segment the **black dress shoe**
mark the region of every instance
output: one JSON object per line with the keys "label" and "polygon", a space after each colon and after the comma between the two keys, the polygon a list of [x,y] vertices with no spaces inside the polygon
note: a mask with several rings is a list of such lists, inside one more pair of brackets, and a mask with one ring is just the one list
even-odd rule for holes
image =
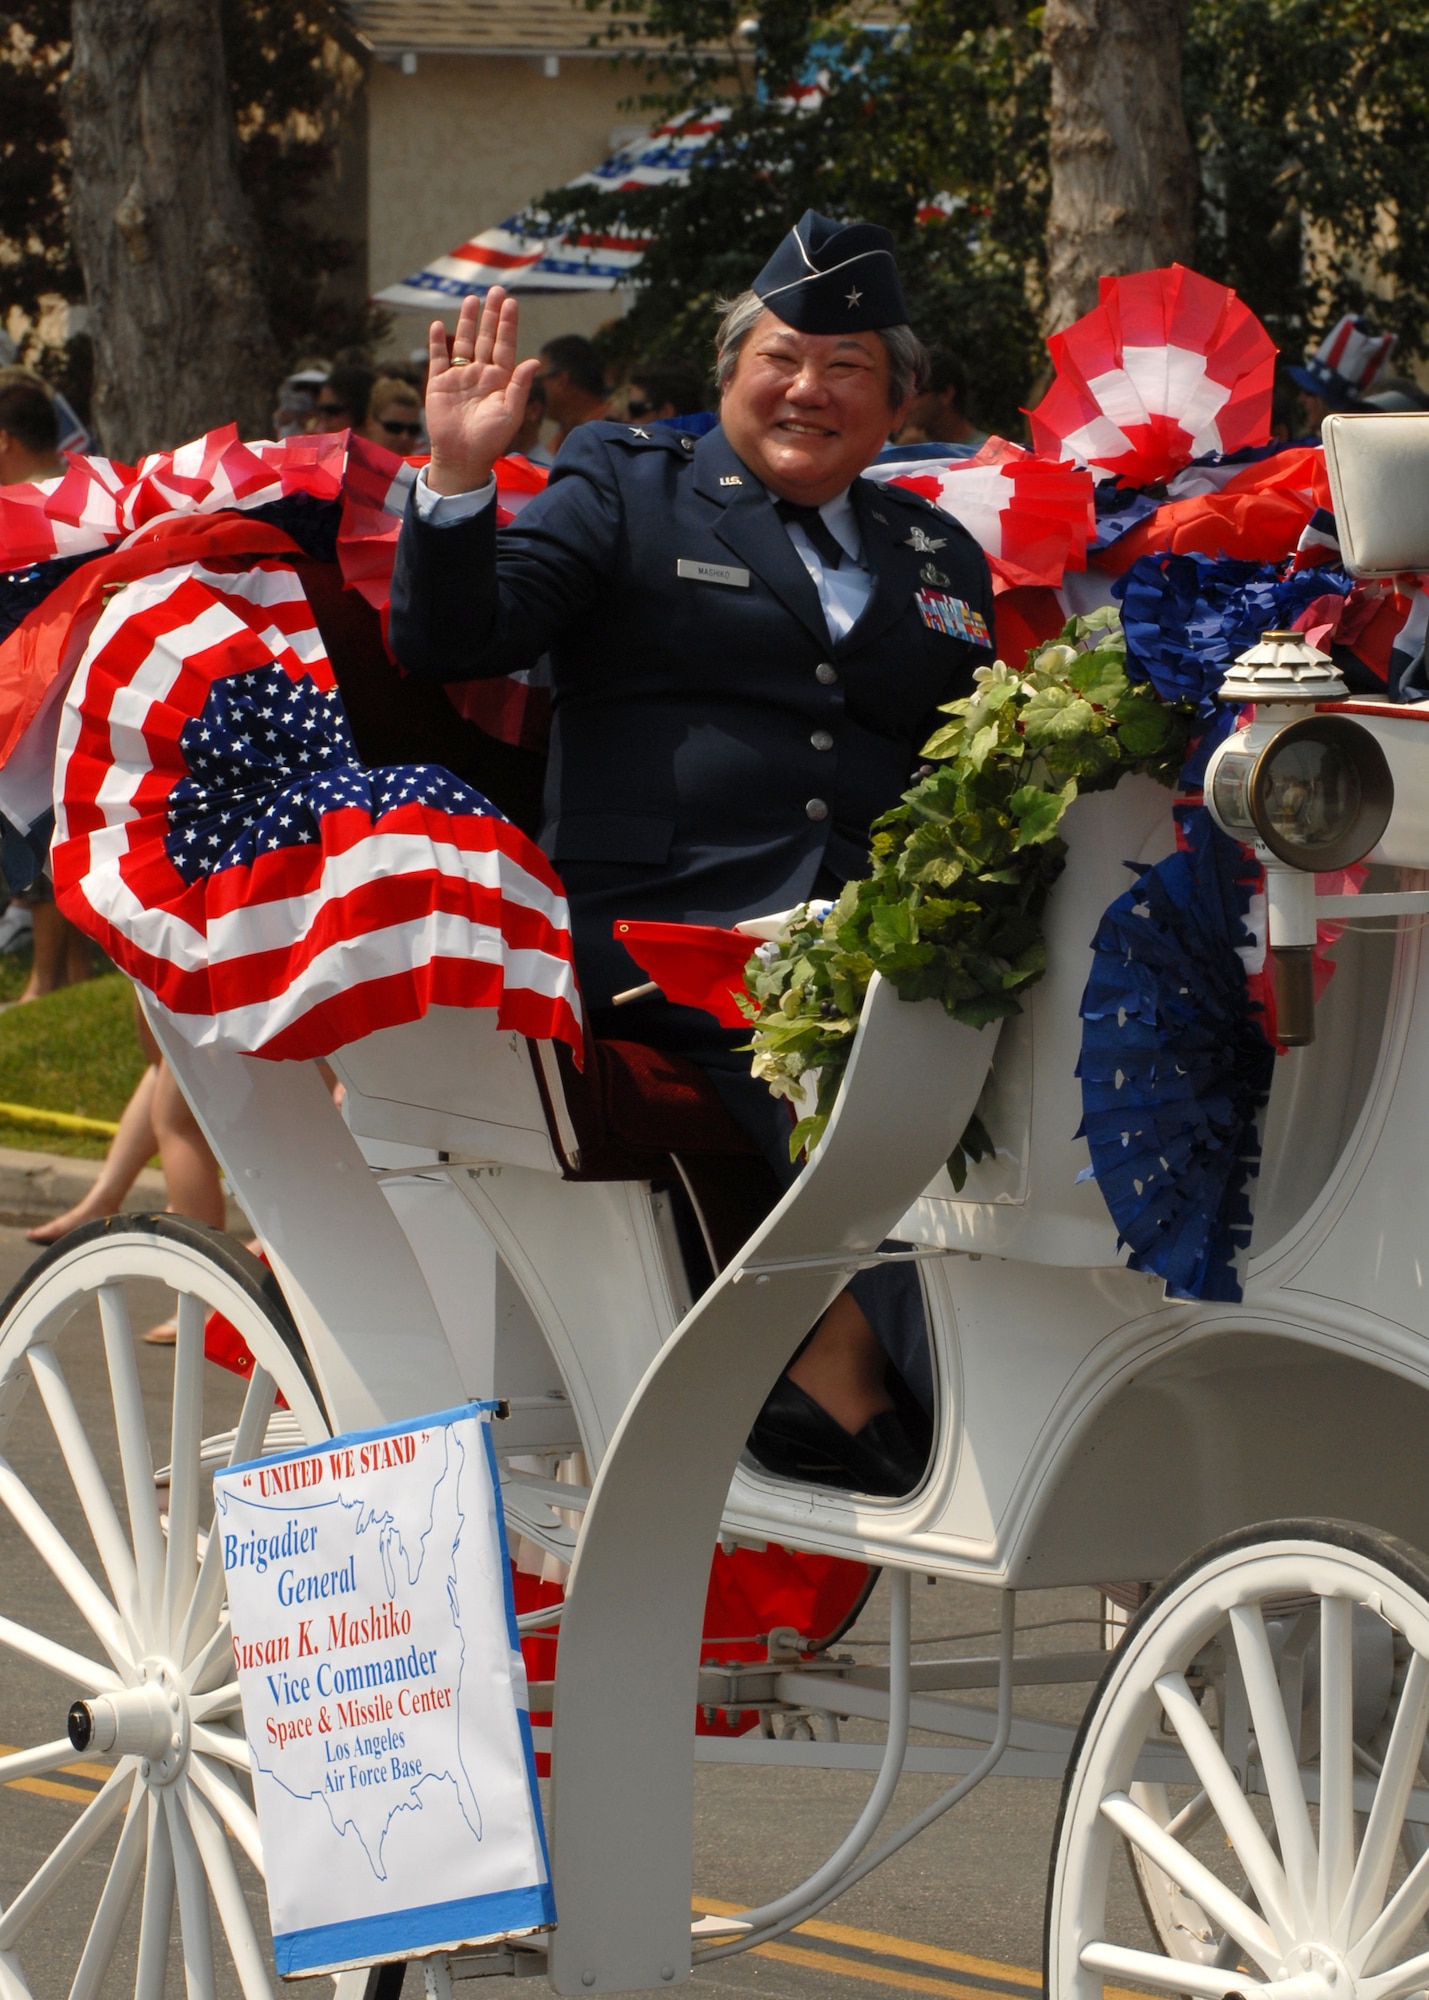
{"label": "black dress shoe", "polygon": [[917,1485],[926,1466],[926,1452],[913,1443],[894,1409],[879,1413],[857,1433],[850,1433],[785,1374],[771,1392],[749,1436],[749,1450],[761,1468],[778,1476],[887,1498],[905,1495]]}

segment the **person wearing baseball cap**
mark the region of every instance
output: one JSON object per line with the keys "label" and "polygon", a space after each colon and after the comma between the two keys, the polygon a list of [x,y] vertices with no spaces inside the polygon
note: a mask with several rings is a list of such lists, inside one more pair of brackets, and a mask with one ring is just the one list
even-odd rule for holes
{"label": "person wearing baseball cap", "polygon": [[[620,918],[726,925],[838,892],[869,867],[869,827],[908,787],[941,704],[970,692],[974,667],[991,659],[990,573],[974,539],[919,495],[860,476],[900,425],[922,380],[926,354],[910,327],[889,231],[808,212],[787,232],[747,291],[725,304],[714,347],[720,424],[699,436],[677,424],[587,422],[565,440],[547,488],[498,531],[492,465],[516,436],[537,361],[516,362],[517,301],[493,287],[481,308],[465,301],[453,338],[433,324],[427,414],[433,452],[403,523],[390,606],[392,647],[407,671],[445,681],[508,674],[551,654],[555,711],[542,840],[567,888],[582,990],[595,1036],[642,1041],[694,1060],[770,1164],[770,1191],[790,1178],[786,1111],[750,1073],[746,1034],[656,996],[615,1011],[612,999],[644,978],[612,933]],[[875,1274],[903,1285],[886,1312],[865,1288],[843,1293],[771,1397],[751,1446],[767,1469],[866,1491],[901,1494],[917,1482],[925,1453],[900,1420],[885,1377],[890,1353],[915,1396],[930,1406],[933,1386],[916,1280],[905,1264]]]}

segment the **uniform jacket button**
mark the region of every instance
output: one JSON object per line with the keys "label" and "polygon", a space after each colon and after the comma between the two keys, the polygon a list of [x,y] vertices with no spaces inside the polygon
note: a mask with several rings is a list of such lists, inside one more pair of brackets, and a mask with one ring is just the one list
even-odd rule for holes
{"label": "uniform jacket button", "polygon": [[829,731],[820,729],[813,732],[810,738],[811,745],[815,750],[823,752],[832,750],[834,741],[833,736]]}
{"label": "uniform jacket button", "polygon": [[827,818],[829,810],[827,803],[820,798],[813,798],[808,801],[805,808],[806,816],[810,821],[819,822]]}
{"label": "uniform jacket button", "polygon": [[839,677],[836,669],[831,663],[822,662],[815,669],[816,680],[822,685],[833,685]]}

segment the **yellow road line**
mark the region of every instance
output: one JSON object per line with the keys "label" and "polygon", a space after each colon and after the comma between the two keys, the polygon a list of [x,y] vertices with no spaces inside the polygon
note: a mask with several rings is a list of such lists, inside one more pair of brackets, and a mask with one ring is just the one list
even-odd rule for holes
{"label": "yellow road line", "polygon": [[[809,1919],[787,1935],[793,1940],[809,1936],[874,1954],[902,1959],[921,1966],[960,1972],[1011,1985],[1031,1994],[1041,1994],[1042,1983],[1040,1972],[888,1934]],[[752,1948],[752,1955],[760,1955],[853,1979],[964,2000],[996,2000],[984,1987],[971,1987],[952,1980],[929,1977],[777,1941]],[[737,1915],[747,1906],[695,1896],[691,1905],[698,1914]],[[1106,1985],[1105,2000],[1147,2000],[1144,1995]]]}
{"label": "yellow road line", "polygon": [[[96,1795],[94,1790],[75,1785],[67,1785],[51,1778],[39,1777],[25,1777],[6,1781],[8,1788],[24,1791],[38,1796],[89,1803]],[[57,1767],[62,1773],[94,1779],[100,1783],[106,1782],[111,1774],[112,1767],[94,1762],[76,1761]],[[0,1756],[14,1754],[19,1746],[0,1744]]]}
{"label": "yellow road line", "polygon": [[58,1111],[46,1110],[28,1106],[0,1102],[0,1122],[27,1125],[67,1132],[85,1133],[113,1137],[119,1130],[117,1123]]}

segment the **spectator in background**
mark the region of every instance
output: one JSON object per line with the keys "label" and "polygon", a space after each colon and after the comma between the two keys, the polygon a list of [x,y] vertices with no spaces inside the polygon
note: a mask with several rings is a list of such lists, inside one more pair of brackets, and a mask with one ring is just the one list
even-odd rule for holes
{"label": "spectator in background", "polygon": [[521,425],[512,442],[511,451],[525,456],[535,465],[549,466],[554,463],[554,453],[540,442],[540,434],[548,414],[544,394],[539,380],[532,385]]}
{"label": "spectator in background", "polygon": [[370,395],[377,377],[373,368],[358,364],[343,364],[334,368],[317,391],[310,430],[322,433],[339,431],[345,429],[362,430],[368,418]]}
{"label": "spectator in background", "polygon": [[20,368],[7,368],[0,382],[0,485],[38,482],[63,475],[66,465],[59,452],[59,421],[48,390],[40,377]]}
{"label": "spectator in background", "polygon": [[609,398],[602,364],[594,344],[583,336],[568,334],[546,343],[539,351],[540,369],[535,379],[544,396],[548,416],[557,426],[551,449],[557,452],[567,436],[579,425],[605,417]]}
{"label": "spectator in background", "polygon": [[403,379],[384,376],[378,378],[371,387],[366,420],[361,426],[362,435],[394,452],[405,455],[415,454],[424,448],[425,430],[421,400],[415,388]]}
{"label": "spectator in background", "polygon": [[[59,419],[44,381],[28,371],[11,367],[0,381],[0,486],[37,482],[62,476],[66,465],[59,452]],[[40,872],[29,886],[13,895],[14,902],[30,911],[34,952],[30,976],[20,997],[25,1002],[92,976],[93,963],[89,941],[58,911],[47,876]]]}
{"label": "spectator in background", "polygon": [[626,399],[626,414],[631,422],[659,421],[694,415],[704,410],[707,399],[707,378],[697,366],[677,360],[643,360],[630,369]]}
{"label": "spectator in background", "polygon": [[1421,384],[1406,376],[1381,373],[1374,383],[1373,392],[1364,399],[1366,408],[1386,412],[1429,411],[1429,396]]}
{"label": "spectator in background", "polygon": [[935,345],[929,351],[929,368],[926,386],[916,395],[895,441],[900,444],[938,443],[963,446],[974,452],[987,440],[988,433],[977,426],[969,414],[966,372],[959,358],[946,347]]}
{"label": "spectator in background", "polygon": [[330,363],[315,360],[305,362],[285,378],[279,386],[272,422],[274,438],[281,438],[302,434],[310,429],[317,392],[333,371]]}

